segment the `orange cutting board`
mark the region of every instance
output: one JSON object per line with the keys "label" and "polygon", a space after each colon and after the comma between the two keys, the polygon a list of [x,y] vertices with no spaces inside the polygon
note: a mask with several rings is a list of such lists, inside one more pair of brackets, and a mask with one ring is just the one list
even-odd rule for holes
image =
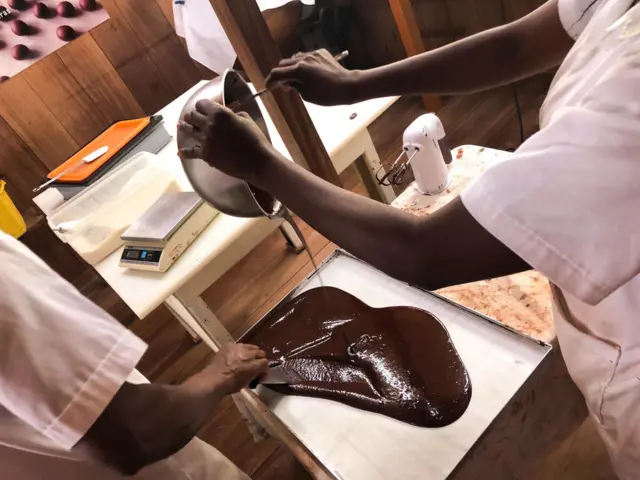
{"label": "orange cutting board", "polygon": [[85,181],[117,154],[124,147],[150,124],[150,117],[121,121],[114,124],[93,140],[56,169],[50,172],[47,176],[50,180],[62,172],[71,167],[81,163],[84,158],[93,152],[104,146],[109,146],[109,151],[93,162],[84,164],[68,173],[58,179],[59,182],[72,183],[81,183]]}

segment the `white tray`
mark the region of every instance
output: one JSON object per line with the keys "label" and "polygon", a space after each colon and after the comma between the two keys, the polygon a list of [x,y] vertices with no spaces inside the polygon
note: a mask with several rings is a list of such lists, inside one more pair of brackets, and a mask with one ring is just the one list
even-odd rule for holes
{"label": "white tray", "polygon": [[551,350],[550,346],[523,336],[486,317],[431,293],[413,287],[391,278],[363,262],[338,250],[322,264],[318,271],[302,282],[281,303],[320,285],[340,288],[375,308],[404,305],[418,307],[435,314],[446,326],[457,349],[469,372],[472,384],[472,398],[467,411],[458,421],[449,426],[437,429],[420,428],[377,414],[360,410],[329,400],[283,395],[259,386],[258,392],[263,401],[286,425],[322,464],[340,480],[377,480],[400,479],[404,480],[445,479],[461,461],[502,409],[532,374]]}

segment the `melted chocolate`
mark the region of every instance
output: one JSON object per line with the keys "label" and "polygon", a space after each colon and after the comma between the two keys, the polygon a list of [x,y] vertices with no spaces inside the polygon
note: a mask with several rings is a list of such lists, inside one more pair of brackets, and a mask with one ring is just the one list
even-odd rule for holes
{"label": "melted chocolate", "polygon": [[471,396],[471,383],[467,372],[445,328],[437,318],[423,310],[407,307],[372,308],[344,291],[329,287],[321,287],[306,292],[273,310],[263,321],[242,338],[243,342],[257,345],[264,349],[270,359],[282,361],[282,369],[294,380],[291,385],[268,385],[279,393],[320,397],[338,401],[354,407],[386,415],[411,424],[423,427],[441,427],[452,423],[462,416],[468,406]]}

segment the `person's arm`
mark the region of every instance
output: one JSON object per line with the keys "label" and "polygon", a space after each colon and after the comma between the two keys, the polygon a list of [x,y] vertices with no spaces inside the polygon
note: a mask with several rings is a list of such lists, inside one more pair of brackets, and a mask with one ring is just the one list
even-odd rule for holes
{"label": "person's arm", "polygon": [[326,51],[321,51],[298,55],[291,59],[284,59],[278,68],[274,69],[266,82],[270,88],[284,83],[299,91],[305,100],[324,105],[352,103],[378,97],[409,94],[433,94],[438,95],[471,93],[507,84],[548,70],[560,64],[574,43],[561,23],[558,12],[558,0],[550,0],[532,13],[511,23],[479,33],[434,50],[384,66],[365,71],[349,71],[340,66]]}
{"label": "person's arm", "polygon": [[263,372],[267,366],[265,354],[255,346],[234,344],[225,347],[218,352],[209,366],[180,385],[174,386],[166,385],[125,383],[83,438],[73,449],[124,474],[132,475],[144,467],[176,453],[192,440],[213,410],[224,396],[240,390]]}
{"label": "person's arm", "polygon": [[264,352],[254,346],[231,345],[219,350],[208,367],[179,386],[135,385],[126,383],[146,349],[142,341],[81,294],[19,242],[0,232],[0,392],[0,405],[30,431],[27,435],[14,434],[0,420],[0,441],[6,446],[77,460],[94,461],[126,474],[132,474],[147,465],[175,453],[191,439],[222,396],[237,391],[268,368]]}
{"label": "person's arm", "polygon": [[210,101],[202,101],[197,104],[197,111],[188,114],[180,125],[178,142],[182,159],[201,158],[231,175],[244,179],[275,196],[319,232],[338,245],[394,277],[430,289],[528,270],[529,266],[480,226],[468,213],[460,201],[453,202],[428,218],[419,218],[331,185],[283,157],[273,149],[252,121]]}
{"label": "person's arm", "polygon": [[430,290],[524,271],[531,268],[476,222],[458,198],[428,217],[417,217],[328,183],[299,166],[279,156],[273,156],[267,160],[264,167],[251,181],[283,202],[312,227],[336,244],[393,277]]}

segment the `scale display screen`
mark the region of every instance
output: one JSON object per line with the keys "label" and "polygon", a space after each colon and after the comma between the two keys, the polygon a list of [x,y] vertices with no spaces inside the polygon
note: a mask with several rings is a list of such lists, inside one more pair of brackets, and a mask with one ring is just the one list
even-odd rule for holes
{"label": "scale display screen", "polygon": [[122,257],[123,261],[137,262],[154,263],[159,263],[162,251],[160,250],[155,250],[140,248],[125,248]]}

